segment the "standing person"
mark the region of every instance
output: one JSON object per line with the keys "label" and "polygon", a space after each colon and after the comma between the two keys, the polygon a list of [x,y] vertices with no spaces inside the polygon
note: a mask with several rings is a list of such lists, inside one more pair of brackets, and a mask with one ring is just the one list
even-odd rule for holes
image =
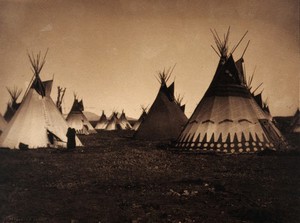
{"label": "standing person", "polygon": [[75,141],[76,133],[76,132],[74,128],[71,128],[69,127],[66,135],[68,140],[67,141],[67,149],[71,149],[69,150],[75,149],[76,145],[76,139]]}

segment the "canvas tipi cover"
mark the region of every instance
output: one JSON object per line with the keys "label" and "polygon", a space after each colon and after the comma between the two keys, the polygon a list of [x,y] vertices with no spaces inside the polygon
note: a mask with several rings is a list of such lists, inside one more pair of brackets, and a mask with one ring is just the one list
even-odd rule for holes
{"label": "canvas tipi cover", "polygon": [[142,122],[144,121],[147,115],[146,108],[144,108],[142,107],[143,112],[142,113],[138,120],[136,122],[133,126],[132,129],[135,131],[137,131]]}
{"label": "canvas tipi cover", "polygon": [[13,88],[7,88],[8,92],[10,96],[10,100],[7,104],[7,108],[4,114],[4,118],[8,123],[12,118],[13,116],[16,112],[20,105],[17,101],[19,97],[22,92],[22,90],[17,88],[16,86]]}
{"label": "canvas tipi cover", "polygon": [[293,133],[300,133],[300,114],[299,109],[298,109],[295,114],[292,120],[290,128],[290,132]]}
{"label": "canvas tipi cover", "polygon": [[174,82],[167,88],[167,82],[170,76],[171,72],[167,71],[166,73],[165,71],[159,74],[161,86],[155,100],[150,108],[148,113],[144,121],[140,125],[134,136],[137,139],[149,140],[158,141],[164,141],[175,140],[188,120],[184,113],[180,107],[176,102],[174,96]]}
{"label": "canvas tipi cover", "polygon": [[108,123],[108,121],[106,115],[105,116],[104,111],[102,111],[102,114],[100,118],[95,127],[95,129],[97,129],[101,130],[105,129]]}
{"label": "canvas tipi cover", "polygon": [[121,127],[120,127],[118,119],[117,114],[116,112],[113,112],[108,121],[108,123],[105,129],[106,130],[110,131],[117,130],[121,130]]}
{"label": "canvas tipi cover", "polygon": [[77,134],[90,134],[97,133],[96,131],[83,113],[82,111],[84,110],[83,104],[82,100],[79,101],[76,97],[76,95],[74,95],[74,100],[73,105],[66,119],[68,124],[70,127],[75,129]]}
{"label": "canvas tipi cover", "polygon": [[0,116],[0,136],[6,127],[7,125],[7,123],[3,116],[2,115],[1,113]]}
{"label": "canvas tipi cover", "polygon": [[[12,149],[17,148],[28,148],[32,149],[44,147],[66,147],[67,138],[66,135],[68,126],[60,112],[59,112],[50,96],[53,81],[42,82],[39,76],[41,70],[45,62],[40,63],[40,53],[35,60],[31,55],[30,59],[34,72],[34,78],[32,82],[29,86],[28,90],[25,94],[20,106],[2,134],[0,138],[0,147],[7,147]],[[76,146],[82,146],[80,141],[76,136]]]}
{"label": "canvas tipi cover", "polygon": [[132,128],[131,124],[129,123],[128,119],[127,119],[125,114],[123,110],[122,112],[119,119],[118,120],[118,124],[119,124],[121,129],[124,130],[131,130]]}
{"label": "canvas tipi cover", "polygon": [[259,106],[247,88],[243,77],[241,77],[232,55],[227,53],[228,32],[223,42],[219,41],[215,34],[215,38],[219,50],[220,60],[215,74],[211,83],[204,96],[198,105],[178,139],[176,146],[179,149],[194,151],[208,151],[208,150],[226,153],[244,153],[261,151],[267,148],[273,149],[278,148],[284,143],[284,139],[279,131],[270,120]]}

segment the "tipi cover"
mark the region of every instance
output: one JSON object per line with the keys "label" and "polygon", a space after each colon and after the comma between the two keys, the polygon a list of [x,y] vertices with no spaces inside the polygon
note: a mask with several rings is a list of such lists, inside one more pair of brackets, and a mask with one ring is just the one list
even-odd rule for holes
{"label": "tipi cover", "polygon": [[291,133],[300,133],[300,114],[299,109],[298,109],[295,114],[292,120],[290,130]]}
{"label": "tipi cover", "polygon": [[97,133],[96,131],[83,113],[82,111],[84,110],[83,104],[82,100],[79,101],[76,97],[76,95],[74,95],[74,101],[71,109],[66,119],[68,124],[70,127],[75,129],[77,134],[90,134]]}
{"label": "tipi cover", "polygon": [[16,86],[13,88],[7,88],[9,94],[11,99],[10,100],[7,104],[7,108],[4,114],[4,118],[8,123],[12,118],[13,116],[16,112],[20,105],[17,101],[19,97],[22,92],[22,90],[17,88]]}
{"label": "tipi cover", "polygon": [[1,113],[0,116],[0,136],[6,127],[7,125],[7,123],[3,116],[2,115]]}
{"label": "tipi cover", "polygon": [[121,127],[120,127],[118,119],[117,114],[116,112],[113,112],[108,121],[108,123],[105,129],[106,130],[110,131],[117,130],[121,130]]}
{"label": "tipi cover", "polygon": [[158,141],[164,141],[175,140],[188,120],[184,113],[180,107],[177,103],[174,97],[174,82],[168,87],[166,83],[170,77],[172,71],[168,70],[170,71],[160,73],[159,75],[161,86],[155,100],[150,108],[148,113],[144,121],[140,125],[134,136],[137,139],[149,140]]}
{"label": "tipi cover", "polygon": [[102,114],[100,118],[95,127],[95,129],[101,130],[105,129],[108,123],[108,121],[106,116],[103,110],[102,113]]}
{"label": "tipi cover", "polygon": [[124,130],[131,130],[132,128],[131,124],[129,123],[128,119],[127,119],[125,114],[123,110],[122,112],[119,119],[118,120],[118,124],[119,124],[121,129]]}
{"label": "tipi cover", "polygon": [[232,53],[228,53],[228,46],[227,48],[229,30],[223,42],[219,40],[217,34],[214,35],[219,51],[220,60],[216,72],[212,81],[204,96],[198,105],[178,139],[176,146],[179,149],[194,151],[205,151],[209,150],[226,153],[244,153],[261,151],[267,148],[275,149],[284,143],[284,139],[279,131],[270,120],[259,106],[247,88],[244,77],[239,75],[240,73],[233,58]]}
{"label": "tipi cover", "polygon": [[[66,147],[67,138],[66,135],[68,126],[62,115],[58,110],[50,96],[53,81],[42,82],[39,76],[41,70],[45,62],[45,56],[42,62],[40,59],[40,54],[38,54],[35,60],[33,56],[29,56],[34,72],[34,78],[25,94],[20,106],[2,134],[0,138],[0,147],[7,147],[12,149],[17,148],[28,148],[32,149],[44,147]],[[82,146],[80,141],[76,136],[76,146]]]}
{"label": "tipi cover", "polygon": [[147,115],[146,108],[144,108],[142,107],[143,112],[142,113],[141,115],[137,121],[133,126],[132,129],[135,131],[137,131],[142,122],[144,121]]}

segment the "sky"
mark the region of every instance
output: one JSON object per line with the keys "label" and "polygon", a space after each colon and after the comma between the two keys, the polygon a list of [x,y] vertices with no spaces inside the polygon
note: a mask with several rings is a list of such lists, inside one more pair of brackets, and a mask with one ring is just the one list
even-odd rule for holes
{"label": "sky", "polygon": [[249,77],[255,70],[253,87],[263,84],[259,91],[263,90],[263,99],[267,100],[273,116],[285,116],[294,114],[299,105],[299,73],[300,69],[299,56],[299,0],[209,0],[81,0],[0,0],[0,112],[4,114],[9,97],[6,87],[16,86],[23,89],[24,94],[32,75],[27,52],[42,53],[49,49],[44,67],[41,73],[42,80],[54,79],[54,85],[51,96],[55,102],[57,95],[57,86],[66,87],[66,94],[63,103],[63,112],[68,113],[73,101],[74,92],[84,102],[85,110],[100,114],[103,109],[108,116],[113,111],[125,111],[128,116],[138,118],[142,111],[141,106],[151,106],[160,86],[156,78],[158,72],[176,65],[169,83],[175,79],[175,93],[184,96],[183,102],[186,103],[186,116],[190,116],[206,91],[214,75],[219,59],[216,53],[212,50],[211,45],[215,45],[210,29],[215,29],[222,36],[230,26],[230,49],[236,44],[247,30],[248,33],[233,55],[236,60],[240,58],[249,39],[250,44],[244,56],[246,73]]}

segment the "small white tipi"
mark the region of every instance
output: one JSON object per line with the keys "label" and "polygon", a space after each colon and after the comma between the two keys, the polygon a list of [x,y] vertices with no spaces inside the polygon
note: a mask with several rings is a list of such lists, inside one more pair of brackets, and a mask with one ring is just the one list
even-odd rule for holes
{"label": "small white tipi", "polygon": [[119,121],[117,116],[117,112],[113,112],[109,119],[108,120],[107,126],[106,126],[105,130],[111,131],[116,130],[121,130],[121,128],[119,124]]}
{"label": "small white tipi", "polygon": [[[66,135],[68,128],[68,126],[62,115],[57,108],[50,96],[53,80],[42,82],[40,78],[40,73],[45,63],[46,53],[42,61],[39,53],[36,57],[28,55],[34,72],[34,77],[28,88],[18,109],[0,137],[0,147],[7,147],[13,149],[19,148],[23,149],[27,148],[32,149],[47,147],[66,147],[67,139]],[[76,146],[82,146],[80,141],[76,136]]]}
{"label": "small white tipi", "polygon": [[66,119],[68,124],[70,127],[75,129],[77,134],[92,134],[97,133],[93,126],[91,124],[83,113],[84,108],[82,100],[79,101],[76,97],[75,93],[74,95],[74,100],[73,105]]}
{"label": "small white tipi", "polygon": [[132,128],[132,127],[125,115],[124,110],[123,110],[121,114],[119,119],[118,120],[118,124],[119,124],[121,129],[124,130],[131,130]]}
{"label": "small white tipi", "polygon": [[108,123],[107,117],[106,116],[103,110],[102,113],[102,114],[100,118],[95,127],[95,129],[100,130],[101,130],[105,129]]}

